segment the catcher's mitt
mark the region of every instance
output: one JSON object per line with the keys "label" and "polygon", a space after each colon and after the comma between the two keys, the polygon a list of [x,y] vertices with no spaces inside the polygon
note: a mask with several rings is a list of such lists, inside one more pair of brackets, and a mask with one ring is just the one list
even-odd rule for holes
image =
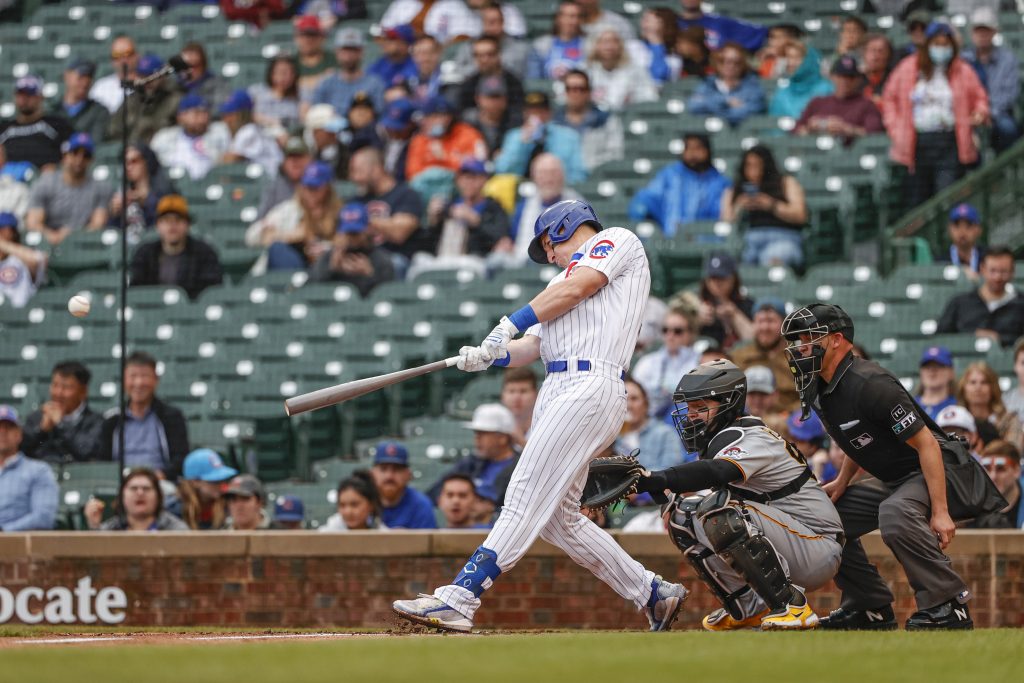
{"label": "catcher's mitt", "polygon": [[588,477],[581,499],[581,506],[596,509],[603,509],[637,492],[637,483],[643,471],[635,452],[630,455],[619,455],[597,458],[590,463]]}

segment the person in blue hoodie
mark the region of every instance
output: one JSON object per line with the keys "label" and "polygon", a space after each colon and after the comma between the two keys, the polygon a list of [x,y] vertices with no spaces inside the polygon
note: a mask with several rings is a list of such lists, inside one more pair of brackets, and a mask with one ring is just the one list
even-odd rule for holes
{"label": "person in blue hoodie", "polygon": [[684,137],[684,147],[680,160],[663,168],[648,185],[638,191],[630,203],[628,211],[630,219],[635,221],[651,219],[657,222],[666,236],[672,236],[683,231],[687,223],[704,220],[717,220],[720,214],[721,196],[730,185],[730,180],[719,172],[711,163],[712,155],[709,137],[701,133],[686,133]]}
{"label": "person in blue hoodie", "polygon": [[700,84],[688,102],[689,113],[715,116],[723,118],[733,127],[738,126],[746,117],[765,112],[765,97],[758,76],[748,68],[746,51],[738,44],[728,43],[718,53],[714,59],[715,75],[709,77]]}
{"label": "person in blue hoodie", "polygon": [[559,158],[564,167],[566,180],[570,185],[585,181],[587,174],[583,161],[580,136],[575,130],[553,122],[550,99],[545,92],[535,91],[525,95],[524,124],[507,132],[495,163],[496,172],[525,176],[533,159],[541,153],[548,152]]}
{"label": "person in blue hoodie", "polygon": [[786,48],[787,65],[796,65],[784,79],[780,79],[780,86],[771,100],[768,113],[774,116],[799,118],[809,102],[816,97],[830,95],[835,90],[832,82],[821,74],[821,57],[817,50],[798,41],[792,41]]}

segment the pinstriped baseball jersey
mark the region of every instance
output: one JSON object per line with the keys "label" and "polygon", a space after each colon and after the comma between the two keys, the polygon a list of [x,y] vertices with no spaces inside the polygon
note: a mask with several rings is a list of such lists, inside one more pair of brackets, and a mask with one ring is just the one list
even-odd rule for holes
{"label": "pinstriped baseball jersey", "polygon": [[[541,324],[539,334],[541,341],[541,357],[544,362],[572,358],[607,361],[627,369],[634,351],[651,285],[651,279],[648,261],[643,245],[635,234],[621,227],[613,227],[599,232],[582,245],[565,270],[556,275],[549,283],[549,287],[572,276],[576,268],[589,267],[603,273],[608,279],[607,285],[562,316]],[[537,334],[535,327],[527,332]]]}
{"label": "pinstriped baseball jersey", "polygon": [[[493,552],[499,569],[504,572],[515,566],[538,536],[563,549],[573,559],[641,609],[649,601],[654,574],[628,555],[607,533],[581,514],[578,502],[587,478],[589,461],[614,440],[622,424],[625,408],[625,389],[619,373],[599,363],[584,372],[574,366],[547,375],[539,393],[529,438],[510,479],[503,509],[482,547]],[[562,282],[580,267],[590,267],[605,274],[609,283],[559,318],[530,327],[525,333],[541,338],[541,356],[544,361],[582,359],[627,366],[635,346],[651,284],[647,257],[637,236],[621,227],[601,231],[584,243],[570,265],[548,284]],[[440,586],[433,595],[471,620],[481,601],[462,585]]]}
{"label": "pinstriped baseball jersey", "polygon": [[[714,452],[714,458],[733,462],[744,474],[743,480],[734,484],[738,488],[760,493],[766,493],[780,489],[801,475],[806,469],[805,461],[798,450],[757,418],[743,417],[715,436],[709,450]],[[803,524],[821,534],[831,534],[842,531],[842,525],[837,511],[816,480],[811,478],[795,493],[770,503],[770,507],[781,509]]]}
{"label": "pinstriped baseball jersey", "polygon": [[18,257],[12,255],[0,261],[0,293],[10,305],[16,308],[23,307],[36,292],[38,279],[34,280],[28,268]]}

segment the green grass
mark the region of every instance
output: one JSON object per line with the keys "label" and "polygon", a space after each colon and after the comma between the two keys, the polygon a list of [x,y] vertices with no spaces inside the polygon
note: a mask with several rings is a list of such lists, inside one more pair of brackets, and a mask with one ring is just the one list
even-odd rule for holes
{"label": "green grass", "polygon": [[105,683],[235,681],[245,682],[432,681],[482,680],[488,682],[686,681],[716,683],[786,681],[810,683],[899,681],[903,683],[952,681],[989,682],[1024,680],[1024,632],[1013,630],[982,630],[965,633],[731,633],[676,632],[663,634],[610,632],[382,637],[320,642],[258,642],[234,645],[183,644],[114,647],[42,646],[2,651],[1,678],[21,683],[37,681],[101,680]]}

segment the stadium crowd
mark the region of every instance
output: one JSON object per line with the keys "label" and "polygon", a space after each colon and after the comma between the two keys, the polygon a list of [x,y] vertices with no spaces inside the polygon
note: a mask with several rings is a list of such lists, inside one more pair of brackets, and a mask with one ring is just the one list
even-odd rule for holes
{"label": "stadium crowd", "polygon": [[[596,0],[559,1],[549,33],[530,36],[517,5],[489,0],[393,1],[372,36],[345,23],[368,16],[365,3],[303,2],[291,17],[285,3],[220,1],[225,16],[262,28],[270,22],[292,21],[294,49],[267,59],[264,80],[237,84],[219,75],[202,42],[188,42],[181,53],[190,70],[143,86],[144,93],[124,101],[118,78],[87,58],[69,57],[59,94],[48,101],[40,77],[24,74],[14,85],[15,116],[0,125],[0,305],[23,307],[46,281],[47,252],[29,245],[31,232],[52,248],[72,234],[126,223],[132,242],[131,285],[178,285],[193,299],[225,279],[218,252],[191,231],[194,216],[172,177],[200,180],[220,165],[244,161],[261,166],[267,179],[256,218],[244,229],[245,244],[262,252],[250,273],[305,270],[313,281],[350,282],[364,297],[382,283],[436,269],[467,268],[483,275],[525,264],[535,216],[558,200],[581,197],[576,188],[603,164],[625,158],[623,110],[658,99],[662,86],[685,78],[697,82],[686,112],[722,118],[730,127],[763,112],[795,119],[791,135],[833,136],[841,146],[871,133],[889,135],[891,162],[905,168],[908,209],[929,198],[980,164],[984,147],[1002,153],[1018,138],[1019,67],[1012,51],[1000,46],[997,3],[975,3],[965,32],[919,8],[905,11],[906,43],[894,45],[856,14],[842,17],[835,51],[822,55],[796,24],[759,25],[702,10],[698,0],[644,9],[638,28]],[[661,469],[689,458],[672,429],[672,391],[681,375],[707,358],[730,357],[748,373],[748,408],[798,445],[823,483],[835,475],[839,456],[818,421],[801,422],[780,330],[786,303],[748,297],[740,277],[740,264],[804,266],[804,236],[810,219],[804,188],[764,143],[743,150],[731,179],[714,167],[713,141],[705,131],[684,131],[682,152],[627,201],[630,220],[654,222],[665,236],[683,235],[695,221],[724,220],[742,227],[743,252],[711,254],[698,287],[651,303],[628,390],[628,409],[616,450],[639,449],[645,466]],[[47,463],[117,460],[128,467],[113,507],[92,499],[83,507],[88,529],[134,530],[299,528],[305,523],[303,501],[291,496],[269,501],[264,483],[190,441],[183,412],[158,399],[157,359],[138,351],[126,360],[127,424],[89,408],[90,370],[72,358],[54,366],[48,401],[22,418],[12,406],[0,406],[0,530],[51,529],[58,505],[57,484]],[[924,345],[917,396],[941,427],[963,435],[1012,505],[980,526],[1022,527],[1020,453],[1024,443],[1024,298],[1014,288],[1014,253],[982,241],[984,218],[968,203],[949,213],[949,247],[934,245],[934,259],[959,265],[978,288],[948,301],[936,331],[988,337],[1013,354],[1017,386],[1004,394],[994,370],[978,362],[956,372],[950,349]],[[531,372],[506,372],[501,403],[477,405],[471,424],[475,451],[422,491],[412,487],[408,449],[399,441],[381,442],[367,471],[355,471],[336,488],[337,512],[319,529],[482,528],[492,520],[528,429],[538,382]],[[165,65],[126,34],[111,38],[109,71],[145,79]],[[111,144],[127,133],[125,196],[90,172],[98,144]],[[363,54],[372,39],[380,56],[371,63]]]}

